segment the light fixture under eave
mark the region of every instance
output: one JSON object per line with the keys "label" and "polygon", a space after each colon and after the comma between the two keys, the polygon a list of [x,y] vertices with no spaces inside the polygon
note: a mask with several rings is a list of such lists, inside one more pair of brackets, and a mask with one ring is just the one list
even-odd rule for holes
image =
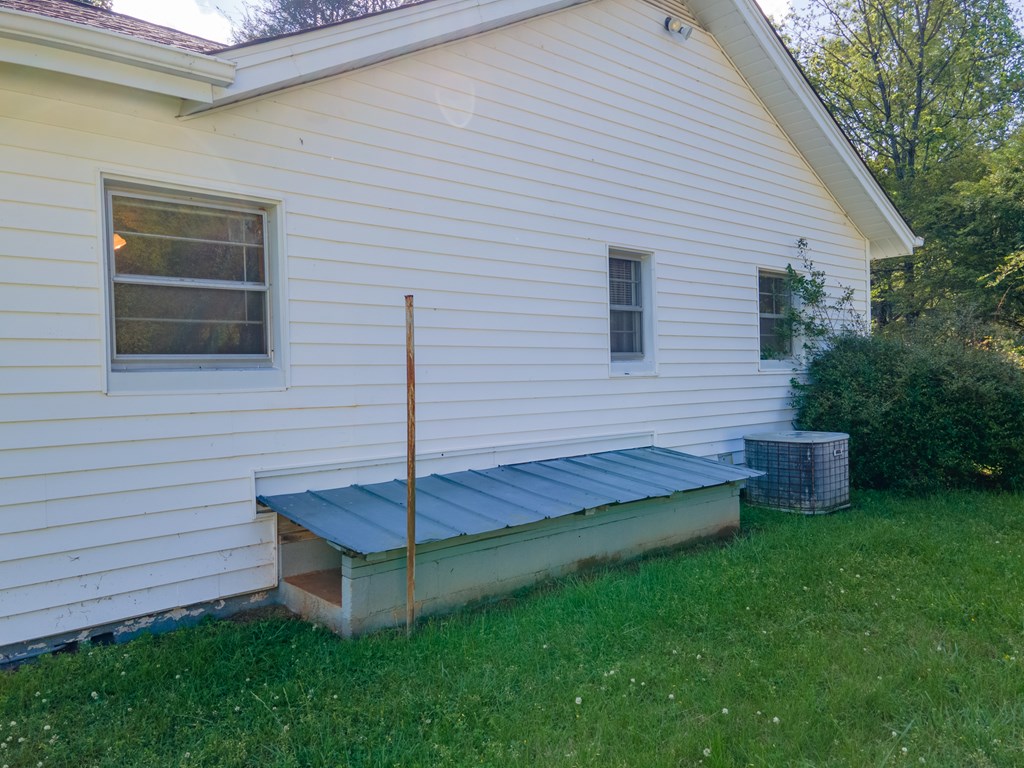
{"label": "light fixture under eave", "polygon": [[125,246],[127,242],[123,237],[116,233],[114,233],[113,238],[113,247],[114,251],[118,250]]}
{"label": "light fixture under eave", "polygon": [[686,24],[681,20],[673,17],[665,17],[664,26],[667,31],[680,35],[685,40],[689,39],[693,31],[693,27]]}

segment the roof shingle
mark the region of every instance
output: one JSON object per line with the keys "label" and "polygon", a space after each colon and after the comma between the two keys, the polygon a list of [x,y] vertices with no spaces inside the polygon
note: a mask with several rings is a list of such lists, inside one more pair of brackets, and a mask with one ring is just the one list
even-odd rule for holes
{"label": "roof shingle", "polygon": [[72,0],[0,0],[0,7],[49,17],[127,35],[139,39],[197,53],[210,53],[226,48],[224,44],[144,21],[136,18]]}

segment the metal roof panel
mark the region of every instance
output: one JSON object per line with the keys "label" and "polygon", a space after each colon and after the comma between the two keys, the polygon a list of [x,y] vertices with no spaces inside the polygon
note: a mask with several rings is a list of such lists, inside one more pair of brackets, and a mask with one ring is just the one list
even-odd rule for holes
{"label": "metal roof panel", "polygon": [[[489,532],[615,504],[669,496],[675,493],[738,482],[764,474],[744,467],[727,465],[667,449],[650,447],[583,455],[417,478],[417,544]],[[347,551],[364,554],[405,547],[406,481],[395,481],[258,498],[265,505]]]}

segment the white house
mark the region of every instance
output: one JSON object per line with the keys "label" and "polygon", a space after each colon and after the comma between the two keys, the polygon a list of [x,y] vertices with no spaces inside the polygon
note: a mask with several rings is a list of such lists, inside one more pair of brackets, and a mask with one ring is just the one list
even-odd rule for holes
{"label": "white house", "polygon": [[[416,296],[420,471],[448,473],[654,445],[738,464],[745,432],[787,427],[790,362],[774,334],[779,272],[796,260],[796,240],[806,237],[816,263],[868,308],[869,259],[911,252],[915,238],[825,110],[752,0],[429,0],[343,24],[229,48],[66,0],[0,0],[0,661],[116,627],[118,631],[279,598],[281,540],[312,540],[257,504],[256,498],[391,480],[404,475],[405,407],[404,294]],[[731,518],[694,528],[695,535],[731,524]]]}

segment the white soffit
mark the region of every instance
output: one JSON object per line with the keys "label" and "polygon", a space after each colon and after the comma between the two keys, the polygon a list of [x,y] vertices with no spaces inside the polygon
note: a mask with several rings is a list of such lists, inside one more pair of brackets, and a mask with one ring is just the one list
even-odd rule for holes
{"label": "white soffit", "polygon": [[188,52],[177,48],[141,40],[127,35],[10,9],[0,9],[0,62],[22,65],[136,88],[195,101],[211,101],[214,86],[226,86],[234,79],[235,63],[212,56]]}
{"label": "white soffit", "polygon": [[908,254],[921,243],[877,183],[855,150],[833,120],[765,17],[752,0],[686,0],[703,27],[710,32],[855,225],[869,241],[871,258],[884,258]]}
{"label": "white soffit", "polygon": [[231,85],[216,89],[213,104],[186,104],[181,115],[194,114],[275,91],[343,73],[402,55],[490,30],[588,1],[581,0],[430,0],[326,27],[226,49],[217,55],[237,62],[237,77]]}

